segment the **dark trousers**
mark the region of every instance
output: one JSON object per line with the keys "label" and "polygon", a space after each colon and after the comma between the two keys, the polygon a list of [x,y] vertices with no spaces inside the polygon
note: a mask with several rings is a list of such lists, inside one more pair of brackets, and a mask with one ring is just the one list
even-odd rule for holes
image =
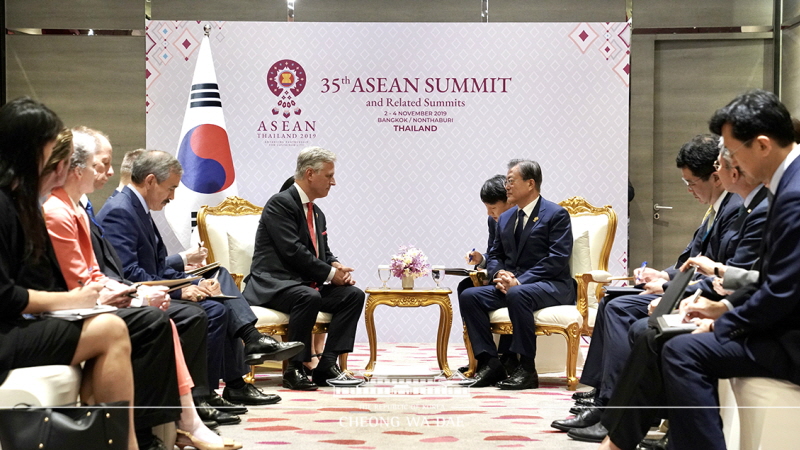
{"label": "dark trousers", "polygon": [[175,324],[179,334],[184,359],[194,383],[192,391],[195,396],[205,396],[210,394],[208,382],[208,318],[204,309],[197,303],[179,300],[172,300],[167,312]]}
{"label": "dark trousers", "polygon": [[180,414],[180,405],[172,331],[168,315],[154,307],[118,309],[115,313],[124,320],[127,326],[131,342],[131,361],[133,370],[134,390],[134,422],[136,430],[145,430],[157,425],[177,420]]}
{"label": "dark trousers", "polygon": [[223,267],[219,267],[216,272],[211,272],[205,276],[216,276],[223,294],[237,297],[238,298],[225,300],[223,304],[228,311],[228,321],[227,332],[229,336],[241,336],[241,330],[247,326],[252,326],[256,323],[257,318],[250,307],[249,303],[245,300],[241,292],[233,280],[228,270]]}
{"label": "dark trousers", "polygon": [[618,382],[618,378],[631,351],[631,347],[627,336],[631,325],[638,320],[648,316],[648,305],[657,295],[633,295],[617,297],[610,301],[603,299],[599,305],[591,341],[581,378],[581,383],[597,388],[597,398],[600,405],[606,404]]}
{"label": "dark trousers", "polygon": [[[512,336],[510,335],[504,334],[500,336],[498,346],[498,353],[502,355],[502,354],[506,354],[510,351],[510,347],[512,342]],[[471,278],[466,277],[457,285],[457,294],[459,298],[464,290],[475,286]]]}
{"label": "dark trousers", "polygon": [[574,303],[575,299],[574,286],[570,283],[568,288],[562,288],[561,291],[570,291],[554,297],[550,292],[560,292],[555,282],[544,281],[511,287],[505,295],[493,285],[469,288],[463,291],[459,298],[460,309],[472,346],[475,358],[484,357],[498,358],[498,353],[491,334],[489,312],[508,306],[513,331],[510,351],[532,359],[536,357],[535,322],[533,316],[534,311],[547,307],[562,304]]}
{"label": "dark trousers", "polygon": [[722,424],[718,409],[719,404],[717,386],[719,378],[746,377],[768,377],[789,380],[791,373],[791,364],[788,356],[774,359],[777,363],[768,368],[757,365],[749,355],[754,347],[761,351],[785,352],[776,342],[753,336],[743,339],[729,340],[721,344],[713,333],[679,335],[664,343],[661,357],[665,394],[669,406],[686,406],[687,408],[669,409],[670,431],[669,448],[674,449],[724,449],[725,445],[722,430]]}
{"label": "dark trousers", "polygon": [[337,355],[352,352],[357,325],[364,307],[365,296],[363,291],[354,286],[337,286],[329,284],[322,286],[319,291],[307,286],[295,286],[284,290],[263,305],[268,308],[277,310],[290,315],[288,327],[288,340],[302,342],[306,345],[304,351],[293,357],[290,361],[297,362],[307,362],[311,360],[312,345],[312,332],[318,312],[324,312],[332,314],[332,318],[328,328],[328,337],[325,344],[324,353],[333,353]]}
{"label": "dark trousers", "polygon": [[243,346],[241,339],[230,336],[228,331],[229,323],[229,311],[222,302],[211,300],[206,300],[198,303],[205,311],[208,318],[207,340],[208,385],[211,390],[218,389],[220,379],[230,381],[243,376],[248,370],[244,363]]}

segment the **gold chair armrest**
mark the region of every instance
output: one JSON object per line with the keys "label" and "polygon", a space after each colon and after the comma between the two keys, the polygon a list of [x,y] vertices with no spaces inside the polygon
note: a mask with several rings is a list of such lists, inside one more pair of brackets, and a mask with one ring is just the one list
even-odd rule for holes
{"label": "gold chair armrest", "polygon": [[479,271],[470,271],[469,275],[475,287],[478,287],[486,285],[487,275],[485,271]]}
{"label": "gold chair armrest", "polygon": [[230,274],[237,287],[241,292],[241,284],[243,280],[244,276],[243,274],[236,273],[232,273]]}
{"label": "gold chair armrest", "polygon": [[577,289],[576,293],[577,297],[576,302],[576,306],[579,312],[582,316],[585,324],[588,320],[588,287],[589,283],[594,281],[592,275],[589,273],[585,273],[581,274],[575,274],[574,277],[577,283]]}

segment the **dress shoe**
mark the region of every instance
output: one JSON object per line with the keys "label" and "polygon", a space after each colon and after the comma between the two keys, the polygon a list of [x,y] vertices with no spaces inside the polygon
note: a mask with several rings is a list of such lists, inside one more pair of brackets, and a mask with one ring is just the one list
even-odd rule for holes
{"label": "dress shoe", "polygon": [[153,439],[149,445],[145,447],[140,447],[140,450],[167,450],[167,448],[163,441],[157,437],[154,436]]}
{"label": "dress shoe", "polygon": [[574,405],[577,406],[595,406],[595,403],[593,398],[591,399],[576,399]]}
{"label": "dress shoe", "polygon": [[512,376],[505,380],[497,383],[497,387],[503,390],[514,390],[535,389],[539,387],[538,375],[535,370],[532,372],[527,371],[521,366],[519,366]]}
{"label": "dress shoe", "polygon": [[245,357],[245,363],[248,365],[257,365],[262,363],[266,360],[271,360],[282,361],[291,358],[303,350],[305,346],[302,342],[279,342],[267,335],[262,334],[261,338],[257,342],[246,344],[244,349]]}
{"label": "dress shoe", "polygon": [[587,408],[575,417],[566,419],[553,421],[550,426],[562,431],[568,431],[572,429],[589,427],[599,423],[602,415],[602,410],[598,408]]}
{"label": "dress shoe", "polygon": [[232,414],[245,414],[249,411],[244,405],[240,404],[233,403],[223,398],[214,392],[213,394],[206,398],[208,404],[216,409]]}
{"label": "dress shoe", "polygon": [[572,398],[574,400],[583,399],[594,398],[596,395],[596,389],[592,388],[591,390],[587,391],[581,391],[573,393]]}
{"label": "dress shoe", "polygon": [[583,428],[576,428],[569,430],[568,435],[572,439],[585,442],[593,442],[600,443],[608,434],[608,430],[599,422],[591,426]]}
{"label": "dress shoe", "polygon": [[230,402],[247,405],[267,405],[277,403],[281,400],[280,396],[273,394],[266,394],[262,391],[253,385],[248,383],[243,388],[235,389],[226,386],[223,391],[222,398]]}
{"label": "dress shoe", "polygon": [[209,403],[204,399],[197,401],[195,406],[199,417],[204,421],[214,421],[221,425],[229,425],[241,423],[241,419],[236,415],[221,411],[220,411],[209,405]]}
{"label": "dress shoe", "polygon": [[569,409],[569,413],[572,414],[577,415],[586,410],[591,409],[596,407],[594,406],[586,406],[574,405]]}
{"label": "dress shoe", "polygon": [[284,370],[283,379],[283,387],[293,390],[308,391],[318,390],[318,386],[311,381],[301,370],[295,367],[291,367]]}
{"label": "dress shoe", "polygon": [[457,370],[461,373],[466,373],[469,369],[469,365],[467,365],[465,366],[459,367]]}
{"label": "dress shoe", "polygon": [[520,364],[519,360],[516,354],[512,356],[502,356],[500,359],[505,369],[507,374],[511,374],[515,373],[518,368],[519,368]]}
{"label": "dress shoe", "polygon": [[176,429],[177,437],[175,444],[181,450],[188,446],[200,450],[237,450],[242,448],[242,444],[227,438],[222,438],[223,443],[212,443],[204,441],[186,431]]}
{"label": "dress shoe", "polygon": [[312,371],[312,382],[318,386],[357,386],[364,383],[364,380],[358,379],[346,372],[342,372],[336,364],[334,364],[325,370],[318,367]]}
{"label": "dress shoe", "polygon": [[636,450],[666,450],[668,443],[669,439],[668,434],[659,439],[643,439],[639,445],[637,446]]}
{"label": "dress shoe", "polygon": [[473,380],[478,380],[470,387],[477,388],[490,386],[500,381],[505,380],[508,376],[501,364],[493,369],[487,364],[478,369],[473,376]]}

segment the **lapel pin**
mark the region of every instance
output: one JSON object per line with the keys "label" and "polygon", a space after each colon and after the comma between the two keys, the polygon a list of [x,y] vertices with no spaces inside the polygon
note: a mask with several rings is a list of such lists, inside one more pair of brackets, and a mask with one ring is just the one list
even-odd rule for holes
{"label": "lapel pin", "polygon": [[538,221],[539,219],[538,215],[537,217],[534,217],[533,221],[534,223]]}

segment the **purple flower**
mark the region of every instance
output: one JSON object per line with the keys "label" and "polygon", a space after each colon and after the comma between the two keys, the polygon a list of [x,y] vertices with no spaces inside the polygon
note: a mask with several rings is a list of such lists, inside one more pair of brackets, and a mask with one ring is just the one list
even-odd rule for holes
{"label": "purple flower", "polygon": [[399,253],[392,256],[390,267],[391,272],[394,277],[401,278],[405,276],[410,276],[414,278],[421,277],[427,275],[430,268],[426,255],[420,250],[411,245],[399,247]]}

